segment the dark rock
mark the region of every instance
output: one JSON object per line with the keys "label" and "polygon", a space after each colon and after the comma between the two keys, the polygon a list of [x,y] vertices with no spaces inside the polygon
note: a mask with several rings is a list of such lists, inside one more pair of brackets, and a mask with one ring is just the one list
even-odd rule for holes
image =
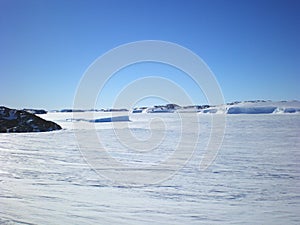
{"label": "dark rock", "polygon": [[25,111],[32,114],[47,114],[47,111],[42,109],[22,109]]}
{"label": "dark rock", "polygon": [[35,115],[30,113],[23,110],[10,109],[2,106],[0,106],[0,133],[21,132],[42,132],[49,131],[58,130],[62,129],[59,125],[53,122],[49,121],[47,121]]}
{"label": "dark rock", "polygon": [[196,107],[198,108],[196,109],[205,109],[210,108],[210,105],[201,105]]}
{"label": "dark rock", "polygon": [[181,108],[179,105],[175,104],[167,104],[165,107],[168,109],[177,109]]}
{"label": "dark rock", "polygon": [[241,103],[241,101],[234,101],[236,102],[227,103],[227,105],[236,105]]}

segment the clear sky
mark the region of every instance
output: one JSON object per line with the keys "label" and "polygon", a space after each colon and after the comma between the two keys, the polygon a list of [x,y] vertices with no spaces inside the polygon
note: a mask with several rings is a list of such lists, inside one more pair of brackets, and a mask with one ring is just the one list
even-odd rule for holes
{"label": "clear sky", "polygon": [[[300,100],[300,0],[194,0],[150,0],[4,0],[0,0],[0,91],[0,105],[18,108],[26,107],[52,109],[68,108],[72,107],[75,92],[82,76],[90,64],[101,55],[113,48],[129,42],[144,40],[161,40],[173,42],[190,49],[202,58],[214,73],[222,89],[225,101],[265,99],[276,100]],[[97,107],[110,107],[112,99],[126,83],[138,78],[140,74],[128,69],[127,73],[131,80],[116,75],[102,92],[102,96],[97,103]],[[205,99],[194,88],[192,83],[187,80],[184,83],[196,105],[205,103]],[[147,64],[144,68],[150,74],[159,74],[159,68]],[[143,65],[136,69],[142,73]]]}

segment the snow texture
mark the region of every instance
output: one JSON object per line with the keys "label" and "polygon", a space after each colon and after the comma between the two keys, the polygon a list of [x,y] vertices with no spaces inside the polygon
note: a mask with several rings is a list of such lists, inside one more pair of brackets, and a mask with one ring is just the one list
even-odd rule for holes
{"label": "snow texture", "polygon": [[[76,123],[78,131],[84,135],[83,141],[90,149],[90,153],[96,157],[102,156],[98,150],[99,140],[107,152],[124,166],[115,169],[115,173],[140,167],[145,168],[154,174],[160,174],[160,170],[153,169],[151,165],[168,159],[173,153],[183,134],[189,134],[189,129],[182,130],[181,121],[182,115],[175,113],[153,114],[130,114],[131,123],[90,123],[91,118],[108,118],[107,113],[75,113],[74,118],[82,118],[87,121],[67,121],[73,113],[51,113],[40,115],[46,119],[59,123],[64,129],[59,132],[8,134],[0,133],[0,224],[101,224],[105,225],[114,224],[138,225],[155,224],[208,224],[221,225],[242,224],[246,225],[259,224],[279,225],[284,224],[299,225],[300,219],[299,209],[300,205],[299,175],[300,147],[300,116],[296,113],[284,113],[285,109],[289,112],[298,107],[281,105],[275,106],[284,110],[280,113],[249,115],[242,114],[226,115],[226,130],[222,146],[213,164],[205,171],[199,171],[199,164],[205,152],[211,129],[211,115],[196,114],[201,128],[197,147],[187,163],[173,176],[157,184],[134,187],[123,185],[110,181],[107,177],[97,174],[84,159],[75,136],[72,124]],[[146,141],[157,134],[161,134],[160,120],[164,121],[163,141],[151,151],[138,152],[126,146],[134,146],[136,139],[128,139],[127,145],[119,141],[115,131],[120,132],[128,125],[132,134],[144,145],[144,149],[149,148]],[[96,131],[100,139],[91,138]],[[269,105],[258,104],[259,107],[269,107]],[[185,151],[180,151],[183,157],[187,156]],[[184,115],[187,119],[191,117],[188,113]],[[5,115],[0,109],[0,115]],[[157,122],[154,118],[161,118]],[[184,144],[189,145],[188,141]]]}

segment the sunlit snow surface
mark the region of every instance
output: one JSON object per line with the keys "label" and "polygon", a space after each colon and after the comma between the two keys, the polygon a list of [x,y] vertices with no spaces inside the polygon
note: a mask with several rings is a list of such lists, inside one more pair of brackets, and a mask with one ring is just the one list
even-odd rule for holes
{"label": "sunlit snow surface", "polygon": [[[300,224],[300,218],[300,118],[300,114],[234,115],[226,115],[226,129],[223,144],[215,161],[206,171],[198,171],[199,164],[209,137],[211,116],[198,114],[200,130],[198,147],[188,164],[174,176],[158,184],[135,187],[117,184],[100,176],[85,162],[78,147],[73,128],[71,113],[49,113],[42,117],[59,123],[64,129],[60,131],[41,133],[0,134],[0,224]],[[148,138],[151,133],[149,123],[150,118],[161,117],[168,122],[165,140],[161,147],[153,153],[153,158],[136,158],[115,141],[111,123],[96,123],[95,128],[105,141],[105,145],[112,155],[122,162],[135,164],[144,163],[159,163],[177,143],[180,125],[178,115],[174,114],[139,114],[130,116],[131,122],[120,122],[114,129],[122,129],[128,125],[137,139]],[[88,137],[90,131],[85,122],[77,122],[82,124],[81,132],[85,132]],[[77,118],[92,119],[88,113],[77,114]],[[107,117],[105,113],[99,113],[98,118]],[[151,126],[154,133],[156,126]]]}

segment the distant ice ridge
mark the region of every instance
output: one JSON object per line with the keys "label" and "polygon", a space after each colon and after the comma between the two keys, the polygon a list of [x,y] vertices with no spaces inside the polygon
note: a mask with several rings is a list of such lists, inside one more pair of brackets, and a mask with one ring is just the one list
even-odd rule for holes
{"label": "distant ice ridge", "polygon": [[300,102],[298,101],[285,101],[277,102],[265,101],[259,101],[257,102],[243,102],[232,106],[227,109],[227,114],[266,114],[285,113],[300,113]]}
{"label": "distant ice ridge", "polygon": [[148,107],[139,108],[135,108],[131,113],[172,113],[176,112],[181,113],[189,113],[212,114],[271,114],[296,113],[300,113],[300,101],[282,101],[278,102],[266,101],[256,100],[258,101],[253,101],[235,102],[224,105],[210,106],[211,105],[191,106],[186,106],[182,107],[175,104],[170,104],[163,106],[157,106],[146,108]]}
{"label": "distant ice ridge", "polygon": [[[188,113],[211,114],[288,114],[292,113],[296,114],[300,114],[300,101],[276,101],[278,102],[259,100],[253,101],[245,101],[228,103],[223,105],[199,105],[181,106],[174,104],[159,105],[148,107],[136,107],[131,110],[123,109],[115,109],[99,110],[95,109],[89,110],[72,110],[74,109],[66,110],[60,110],[50,111],[54,113],[110,113],[124,115],[122,114],[127,114],[128,110],[130,114],[151,113]],[[118,118],[106,118],[108,116],[102,116],[105,118],[96,119],[90,121],[86,120],[86,122],[92,122],[97,123],[106,122],[110,122],[129,121],[129,118],[122,117]]]}
{"label": "distant ice ridge", "polygon": [[175,104],[166,104],[168,105],[164,105],[149,107],[139,107],[135,108],[130,112],[135,113],[172,113],[177,112],[175,111],[181,108],[181,107]]}
{"label": "distant ice ridge", "polygon": [[240,102],[230,103],[226,105],[217,106],[213,106],[206,109],[200,110],[199,113],[205,114],[205,113],[234,114],[277,114],[282,113],[280,114],[287,113],[300,113],[300,102],[298,101],[283,101],[279,102],[265,101],[248,101],[244,102]]}

